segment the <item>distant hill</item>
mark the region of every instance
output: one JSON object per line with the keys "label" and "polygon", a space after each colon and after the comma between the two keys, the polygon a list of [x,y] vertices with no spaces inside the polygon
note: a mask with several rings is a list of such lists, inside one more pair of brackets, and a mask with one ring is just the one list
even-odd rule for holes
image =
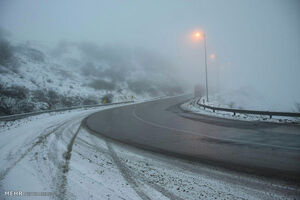
{"label": "distant hill", "polygon": [[86,104],[93,104],[102,102],[103,100],[116,102],[131,99],[133,95],[135,99],[142,99],[165,95],[174,95],[184,92],[179,82],[174,76],[174,72],[170,71],[170,64],[159,56],[143,49],[133,49],[117,46],[99,46],[89,43],[82,43],[62,42],[53,49],[33,42],[22,43],[10,42],[3,38],[0,41],[0,111],[1,115],[27,112],[45,109],[49,109]]}

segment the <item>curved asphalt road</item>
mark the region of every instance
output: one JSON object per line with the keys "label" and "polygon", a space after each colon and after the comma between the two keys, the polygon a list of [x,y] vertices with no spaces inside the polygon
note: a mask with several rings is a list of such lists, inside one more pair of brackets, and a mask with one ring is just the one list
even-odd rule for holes
{"label": "curved asphalt road", "polygon": [[246,122],[216,118],[185,112],[180,109],[179,105],[190,98],[189,96],[176,97],[110,109],[95,113],[86,118],[85,124],[88,129],[98,134],[129,144],[153,151],[169,154],[185,158],[240,171],[282,179],[300,183],[300,126],[296,125],[283,125],[270,123],[254,122]]}

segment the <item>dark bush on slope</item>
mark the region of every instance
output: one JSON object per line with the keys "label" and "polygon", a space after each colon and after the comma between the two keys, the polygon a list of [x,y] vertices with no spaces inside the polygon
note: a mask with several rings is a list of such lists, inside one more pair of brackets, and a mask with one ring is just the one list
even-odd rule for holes
{"label": "dark bush on slope", "polygon": [[84,100],[80,97],[78,96],[72,97],[58,94],[56,91],[52,90],[45,91],[43,90],[36,90],[32,92],[32,100],[37,103],[39,102],[44,103],[46,103],[48,108],[47,109],[51,108],[52,109],[67,107],[78,106],[82,104]]}
{"label": "dark bush on slope", "polygon": [[97,90],[107,90],[111,91],[115,89],[116,87],[116,85],[114,83],[99,79],[94,81],[93,81],[89,84],[88,85],[88,86],[93,88]]}
{"label": "dark bush on slope", "polygon": [[60,100],[62,107],[68,107],[77,106],[81,105],[83,101],[81,97],[75,96],[76,97],[61,96],[61,100]]}
{"label": "dark bush on slope", "polygon": [[89,96],[91,97],[88,97],[84,99],[82,104],[85,105],[93,105],[98,104],[98,102],[95,97]]}
{"label": "dark bush on slope", "polygon": [[5,87],[4,85],[0,85],[0,114],[3,115],[14,114],[27,112],[31,112],[33,111],[35,107],[33,103],[29,101],[28,97],[29,90],[24,87],[19,86],[15,86]]}
{"label": "dark bush on slope", "polygon": [[1,97],[6,97],[18,99],[26,99],[28,96],[28,92],[30,91],[26,88],[21,86],[16,86],[4,87],[2,84],[1,88],[2,86],[1,93]]}

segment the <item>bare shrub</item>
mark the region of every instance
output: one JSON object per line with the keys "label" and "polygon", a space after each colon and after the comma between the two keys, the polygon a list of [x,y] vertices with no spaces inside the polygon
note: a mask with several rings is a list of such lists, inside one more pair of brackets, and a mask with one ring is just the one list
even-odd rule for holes
{"label": "bare shrub", "polygon": [[82,104],[83,100],[83,98],[79,96],[75,96],[73,97],[72,98],[72,102],[73,106],[78,106]]}
{"label": "bare shrub", "polygon": [[98,103],[95,97],[90,96],[86,98],[83,100],[83,105],[94,105]]}
{"label": "bare shrub", "polygon": [[47,103],[53,105],[55,105],[59,103],[60,101],[59,95],[56,91],[52,90],[48,90],[47,94],[46,94],[48,98]]}
{"label": "bare shrub", "polygon": [[115,89],[116,87],[116,85],[114,83],[99,79],[97,80],[96,80],[88,84],[88,86],[93,88],[97,90],[110,90],[110,91]]}
{"label": "bare shrub", "polygon": [[47,102],[48,100],[47,95],[46,97],[46,92],[43,90],[36,90],[32,92],[33,97],[32,98],[33,101],[38,102]]}
{"label": "bare shrub", "polygon": [[6,87],[2,84],[0,87],[1,94],[0,92],[0,113],[8,115],[9,114],[14,114],[34,111],[35,107],[33,103],[28,100],[28,94],[29,90],[27,88],[19,86],[14,86]]}
{"label": "bare shrub", "polygon": [[62,96],[61,95],[61,100],[60,101],[62,106],[65,107],[69,107],[74,106],[74,99],[72,97]]}
{"label": "bare shrub", "polygon": [[35,105],[31,102],[27,100],[23,100],[19,102],[18,102],[17,106],[16,113],[24,113],[31,112],[35,110]]}
{"label": "bare shrub", "polygon": [[27,88],[20,86],[13,86],[9,87],[3,88],[2,87],[1,96],[4,96],[17,99],[26,99],[29,91]]}
{"label": "bare shrub", "polygon": [[36,90],[32,92],[32,101],[38,103],[36,102],[45,103],[50,107],[53,108],[64,107],[68,107],[77,106],[81,104],[82,104],[83,100],[82,98],[78,96],[72,97],[67,96],[58,94],[58,93],[53,90],[46,91],[42,90]]}

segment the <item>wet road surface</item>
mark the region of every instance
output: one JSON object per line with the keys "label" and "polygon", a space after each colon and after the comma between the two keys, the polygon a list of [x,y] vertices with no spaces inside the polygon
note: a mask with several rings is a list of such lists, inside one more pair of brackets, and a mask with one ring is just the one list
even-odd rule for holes
{"label": "wet road surface", "polygon": [[179,105],[190,98],[190,96],[182,96],[121,107],[106,110],[92,114],[85,121],[86,127],[92,131],[109,138],[145,149],[179,157],[216,166],[224,167],[231,170],[239,171],[281,179],[299,183],[300,179],[300,125],[288,125],[259,122],[247,122],[217,118],[185,112],[180,109]]}

